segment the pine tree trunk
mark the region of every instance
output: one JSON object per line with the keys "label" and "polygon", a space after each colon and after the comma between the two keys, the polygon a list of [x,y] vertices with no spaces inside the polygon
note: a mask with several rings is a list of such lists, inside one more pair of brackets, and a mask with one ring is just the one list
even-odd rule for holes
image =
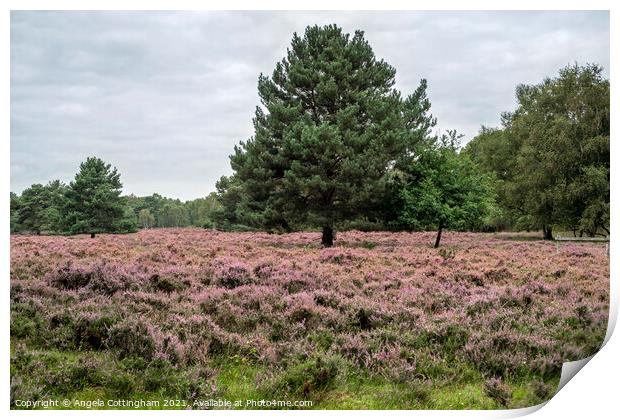
{"label": "pine tree trunk", "polygon": [[322,232],[322,238],[321,242],[323,246],[328,247],[332,247],[333,245],[334,238],[334,234],[333,230],[331,226],[324,226]]}
{"label": "pine tree trunk", "polygon": [[440,243],[443,227],[442,223],[441,225],[440,223],[439,227],[435,243],[434,248],[438,248]]}

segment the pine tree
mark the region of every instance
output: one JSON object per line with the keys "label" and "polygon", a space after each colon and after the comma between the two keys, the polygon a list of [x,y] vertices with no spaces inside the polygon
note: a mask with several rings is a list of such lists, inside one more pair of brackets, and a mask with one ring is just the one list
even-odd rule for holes
{"label": "pine tree", "polygon": [[322,227],[322,245],[333,245],[335,225],[359,216],[380,197],[384,177],[391,164],[398,158],[409,153],[434,124],[434,120],[425,114],[430,104],[425,101],[425,81],[415,93],[404,101],[394,88],[395,69],[382,60],[377,60],[362,31],[356,31],[352,37],[335,25],[307,27],[303,37],[294,34],[291,46],[285,58],[277,64],[271,78],[261,74],[257,85],[262,107],[257,107],[254,120],[255,135],[238,146],[231,158],[231,165],[235,173],[226,183],[233,188],[234,208],[225,205],[226,212],[235,218],[237,223],[287,231],[302,227]]}
{"label": "pine tree", "polygon": [[89,157],[86,161],[81,163],[79,172],[69,186],[66,196],[67,202],[64,210],[66,227],[72,233],[90,233],[94,239],[96,233],[111,232],[117,231],[125,216],[124,207],[124,201],[121,195],[122,185],[119,174],[116,168],[111,169],[111,165],[96,157]]}

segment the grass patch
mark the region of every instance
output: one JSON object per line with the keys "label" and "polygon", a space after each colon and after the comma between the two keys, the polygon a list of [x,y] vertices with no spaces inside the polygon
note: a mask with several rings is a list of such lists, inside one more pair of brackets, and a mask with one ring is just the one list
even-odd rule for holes
{"label": "grass patch", "polygon": [[[506,407],[486,395],[483,376],[473,369],[462,366],[468,373],[455,377],[455,381],[434,383],[421,379],[399,384],[379,375],[371,376],[336,356],[316,356],[278,369],[266,368],[245,358],[220,358],[207,367],[176,367],[165,361],[150,361],[137,357],[118,360],[111,351],[65,351],[28,349],[23,342],[13,341],[11,347],[11,408],[15,409],[15,400],[40,400],[51,399],[77,401],[139,400],[160,402],[156,407],[140,407],[146,409],[182,409],[184,406],[165,406],[168,400],[184,400],[191,405],[194,400],[218,399],[231,401],[262,400],[309,400],[313,402],[312,409],[494,409],[526,407],[538,404],[551,397],[559,379],[544,382],[537,378],[526,378],[517,383],[506,383],[511,395]],[[79,409],[99,409],[110,407],[88,406],[72,406]],[[120,406],[116,409],[132,409]]]}

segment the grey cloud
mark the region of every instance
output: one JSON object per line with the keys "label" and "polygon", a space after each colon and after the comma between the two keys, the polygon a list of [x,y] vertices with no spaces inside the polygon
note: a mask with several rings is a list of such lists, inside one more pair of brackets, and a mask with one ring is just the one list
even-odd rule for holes
{"label": "grey cloud", "polygon": [[154,192],[186,199],[208,195],[219,176],[232,173],[227,159],[235,144],[252,136],[252,115],[259,101],[255,86],[260,73],[269,74],[284,55],[294,32],[302,33],[306,25],[336,23],[349,32],[362,28],[377,55],[397,68],[397,88],[406,94],[414,90],[422,77],[428,79],[432,111],[438,118],[438,129],[456,129],[470,140],[482,125],[498,125],[500,113],[515,108],[514,89],[518,83],[536,83],[570,63],[596,62],[609,69],[609,14],[605,12],[15,12],[11,13],[11,190],[18,192],[33,183],[56,178],[69,182],[82,159],[94,154],[119,167],[126,192],[142,195]]}

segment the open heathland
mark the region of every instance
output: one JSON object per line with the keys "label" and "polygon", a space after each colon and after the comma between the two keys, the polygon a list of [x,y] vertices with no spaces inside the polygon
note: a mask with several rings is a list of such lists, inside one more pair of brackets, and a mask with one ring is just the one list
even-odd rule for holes
{"label": "open heathland", "polygon": [[603,243],[564,244],[557,251],[554,243],[515,235],[445,232],[441,249],[432,248],[436,233],[339,232],[333,248],[318,247],[320,233],[306,232],[281,235],[261,233],[228,233],[191,228],[144,230],[131,235],[63,236],[11,236],[11,402],[63,398],[76,400],[116,399],[183,400],[179,408],[206,400],[312,400],[312,408],[489,408],[530,406],[549,399],[557,388],[562,362],[591,356],[601,346],[607,326],[609,298],[609,261]]}

